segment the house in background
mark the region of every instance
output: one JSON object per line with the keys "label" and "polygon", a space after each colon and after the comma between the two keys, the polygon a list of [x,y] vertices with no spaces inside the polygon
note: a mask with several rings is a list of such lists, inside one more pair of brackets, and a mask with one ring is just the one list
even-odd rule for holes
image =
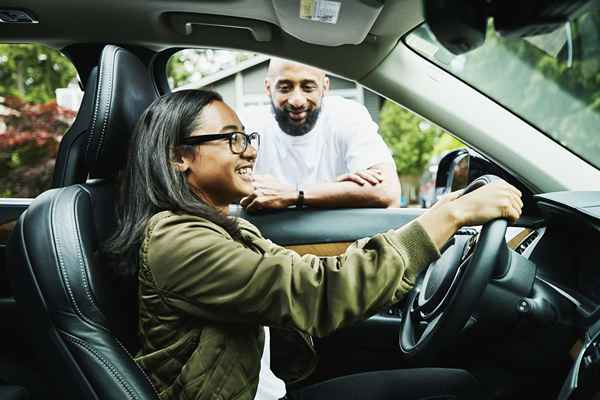
{"label": "house in background", "polygon": [[[231,105],[238,111],[253,107],[267,106],[271,103],[264,90],[264,80],[267,72],[269,57],[262,55],[258,55],[233,66],[222,70],[190,84],[178,87],[174,91],[186,89],[195,89],[202,88],[214,90],[222,95],[226,103]],[[336,95],[357,101],[365,105],[375,122],[379,123],[379,113],[383,100],[380,96],[351,81],[335,76],[329,75],[330,83],[329,95]]]}

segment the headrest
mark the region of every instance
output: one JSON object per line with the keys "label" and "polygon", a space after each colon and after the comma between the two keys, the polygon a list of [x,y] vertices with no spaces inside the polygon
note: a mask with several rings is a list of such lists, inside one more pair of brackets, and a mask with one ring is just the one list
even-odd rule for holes
{"label": "headrest", "polygon": [[102,51],[99,66],[99,74],[86,153],[86,163],[90,178],[107,178],[115,175],[125,164],[129,140],[138,119],[147,106],[159,96],[146,67],[134,54],[122,48],[108,44]]}

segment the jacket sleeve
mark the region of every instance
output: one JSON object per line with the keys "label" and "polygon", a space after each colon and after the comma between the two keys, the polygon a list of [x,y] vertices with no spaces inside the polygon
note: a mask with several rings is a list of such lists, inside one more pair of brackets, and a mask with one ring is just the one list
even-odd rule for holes
{"label": "jacket sleeve", "polygon": [[171,307],[206,320],[237,323],[257,323],[268,326],[293,327],[315,336],[323,336],[341,327],[366,318],[384,307],[401,299],[413,286],[418,272],[439,256],[439,252],[419,223],[415,221],[402,228],[356,242],[342,255],[335,257],[302,256],[259,237],[263,255],[233,240],[218,226],[193,217],[171,216],[161,219],[148,227],[141,251],[142,268],[149,268],[154,284],[163,298]]}

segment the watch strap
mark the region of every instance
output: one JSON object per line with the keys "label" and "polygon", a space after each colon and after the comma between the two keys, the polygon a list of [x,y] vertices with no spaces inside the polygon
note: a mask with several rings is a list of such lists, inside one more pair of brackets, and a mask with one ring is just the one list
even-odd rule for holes
{"label": "watch strap", "polygon": [[303,186],[299,184],[298,184],[296,190],[297,188],[298,196],[296,202],[296,208],[300,208],[304,207],[304,201],[305,199]]}

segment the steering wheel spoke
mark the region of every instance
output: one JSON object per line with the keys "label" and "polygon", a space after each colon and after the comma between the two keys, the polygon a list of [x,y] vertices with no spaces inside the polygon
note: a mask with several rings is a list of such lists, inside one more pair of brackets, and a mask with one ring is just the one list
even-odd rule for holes
{"label": "steering wheel spoke", "polygon": [[440,314],[435,317],[435,318],[428,322],[427,322],[426,326],[424,330],[421,334],[421,337],[426,337],[430,336],[437,326],[443,315],[444,314]]}

